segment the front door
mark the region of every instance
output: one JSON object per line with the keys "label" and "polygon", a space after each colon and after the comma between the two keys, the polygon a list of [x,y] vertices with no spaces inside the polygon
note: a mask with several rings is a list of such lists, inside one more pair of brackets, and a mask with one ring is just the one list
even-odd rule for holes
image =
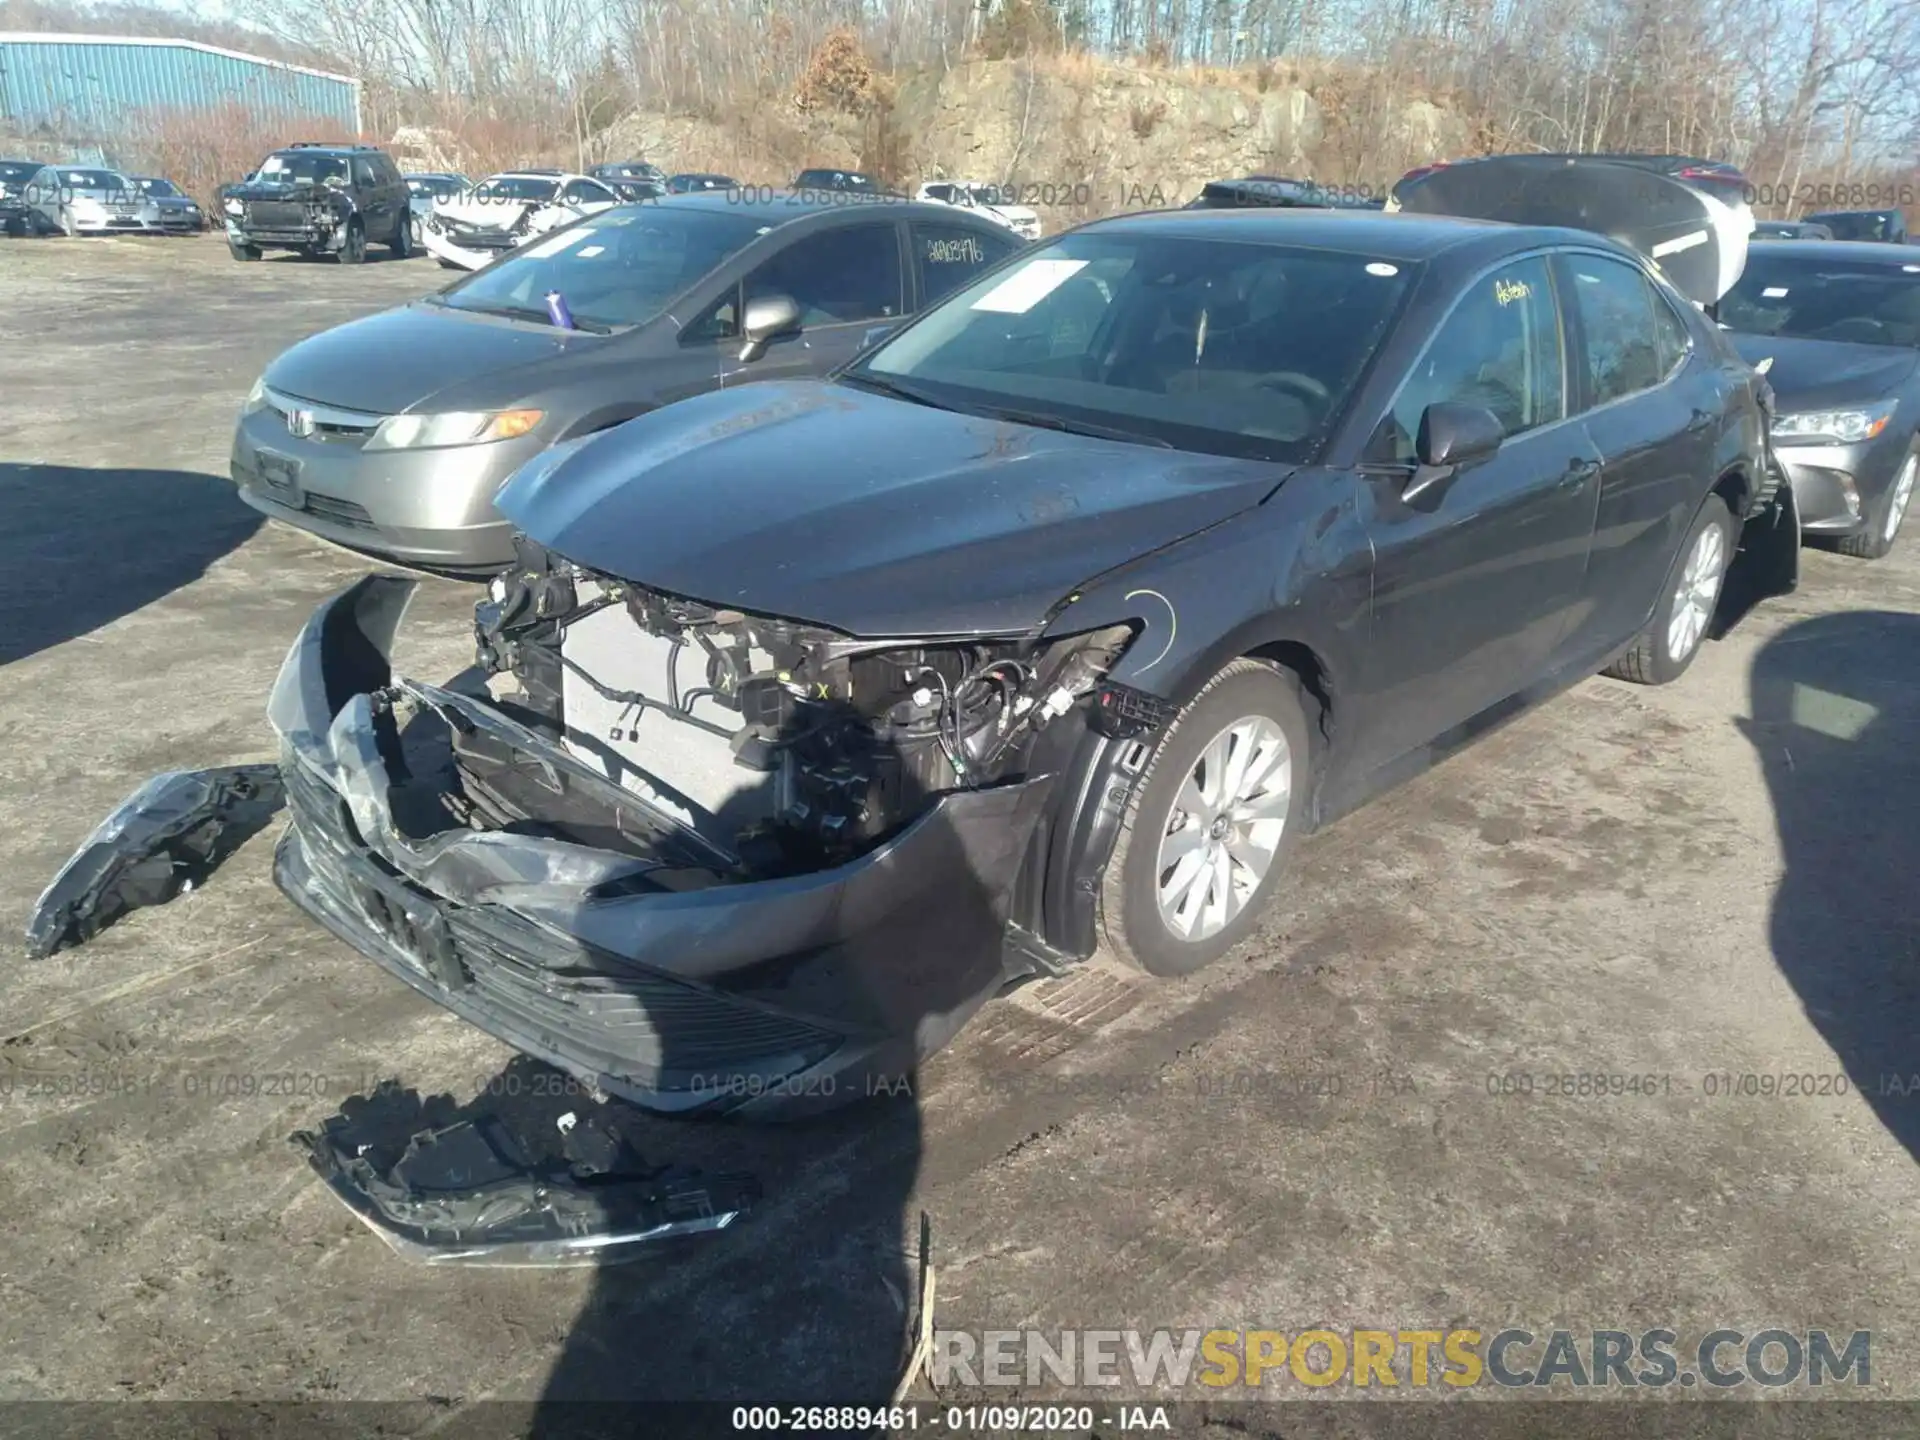
{"label": "front door", "polygon": [[[739,294],[723,301],[703,323],[724,348],[720,364],[722,385],[822,375],[857,355],[871,330],[898,323],[906,311],[906,297],[899,225],[887,219],[811,230],[759,265],[742,283]],[[797,333],[774,340],[755,360],[740,361],[740,317],[756,297],[777,294],[791,296],[800,311],[801,327]]]}
{"label": "front door", "polygon": [[[1355,749],[1359,767],[1370,770],[1444,734],[1529,685],[1545,672],[1581,593],[1598,493],[1599,454],[1578,420],[1567,418],[1567,345],[1553,277],[1544,255],[1512,262],[1472,281],[1415,363],[1374,436],[1367,455],[1375,471],[1360,492],[1361,512],[1376,551],[1373,607]],[[1500,449],[1408,503],[1400,494],[1415,462],[1415,441],[1425,407],[1443,400],[1484,406],[1501,419],[1506,437]]]}

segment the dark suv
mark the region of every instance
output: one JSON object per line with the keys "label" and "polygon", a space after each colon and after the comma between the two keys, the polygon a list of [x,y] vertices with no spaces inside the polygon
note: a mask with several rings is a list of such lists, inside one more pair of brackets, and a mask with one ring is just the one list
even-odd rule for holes
{"label": "dark suv", "polygon": [[293,144],[270,154],[244,182],[224,188],[221,197],[229,249],[235,260],[258,261],[265,249],[294,250],[317,258],[330,256],[343,265],[363,262],[369,242],[384,244],[395,258],[407,258],[413,251],[408,187],[393,159],[374,146],[310,144]]}

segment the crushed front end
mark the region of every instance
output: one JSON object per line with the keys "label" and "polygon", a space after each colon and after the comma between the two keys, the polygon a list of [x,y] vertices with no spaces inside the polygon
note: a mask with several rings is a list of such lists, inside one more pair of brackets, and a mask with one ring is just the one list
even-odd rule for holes
{"label": "crushed front end", "polygon": [[230,243],[266,248],[323,251],[339,250],[345,241],[353,204],[347,195],[324,185],[253,184],[230,187],[226,193],[225,220]]}
{"label": "crushed front end", "polygon": [[393,676],[388,651],[414,581],[373,575],[321,607],[292,649],[271,700],[292,822],[275,861],[280,888],[328,929],[443,1006],[595,1089],[657,1111],[783,1115],[835,1106],[897,1084],[1022,969],[1009,955],[1009,918],[1032,854],[1046,850],[1055,792],[1083,791],[1087,701],[1132,635],[1126,626],[1070,636],[868,640],[671,596],[566,563],[522,539],[519,558],[475,613],[481,680],[449,689]]}

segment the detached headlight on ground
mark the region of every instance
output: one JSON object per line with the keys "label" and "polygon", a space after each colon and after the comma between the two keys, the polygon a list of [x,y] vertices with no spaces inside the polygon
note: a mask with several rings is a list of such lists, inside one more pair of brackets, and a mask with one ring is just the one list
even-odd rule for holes
{"label": "detached headlight on ground", "polygon": [[1895,406],[1891,401],[1881,406],[1782,414],[1776,417],[1771,428],[1772,437],[1777,444],[1852,444],[1876,438],[1889,425]]}
{"label": "detached headlight on ground", "polygon": [[382,422],[366,445],[367,450],[448,447],[515,439],[531,432],[543,419],[543,412],[535,409],[516,409],[497,412],[449,412],[438,414],[405,414],[392,416]]}
{"label": "detached headlight on ground", "polygon": [[227,214],[238,216],[243,213],[244,207],[241,201],[236,198],[229,198],[224,201],[224,208]]}

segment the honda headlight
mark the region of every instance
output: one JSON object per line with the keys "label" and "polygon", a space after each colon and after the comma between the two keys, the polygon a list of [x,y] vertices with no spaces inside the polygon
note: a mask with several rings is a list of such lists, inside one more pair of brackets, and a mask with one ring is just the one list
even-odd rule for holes
{"label": "honda headlight", "polygon": [[1890,401],[1878,406],[1778,414],[1772,423],[1771,436],[1776,443],[1788,445],[1852,444],[1874,439],[1886,429],[1894,413],[1895,403]]}
{"label": "honda headlight", "polygon": [[374,450],[453,447],[514,439],[530,433],[542,420],[543,412],[536,409],[518,409],[495,412],[448,412],[437,414],[404,414],[392,416],[382,422],[364,448]]}
{"label": "honda headlight", "polygon": [[241,412],[243,416],[251,415],[267,407],[266,388],[263,375],[255,381],[243,403]]}

